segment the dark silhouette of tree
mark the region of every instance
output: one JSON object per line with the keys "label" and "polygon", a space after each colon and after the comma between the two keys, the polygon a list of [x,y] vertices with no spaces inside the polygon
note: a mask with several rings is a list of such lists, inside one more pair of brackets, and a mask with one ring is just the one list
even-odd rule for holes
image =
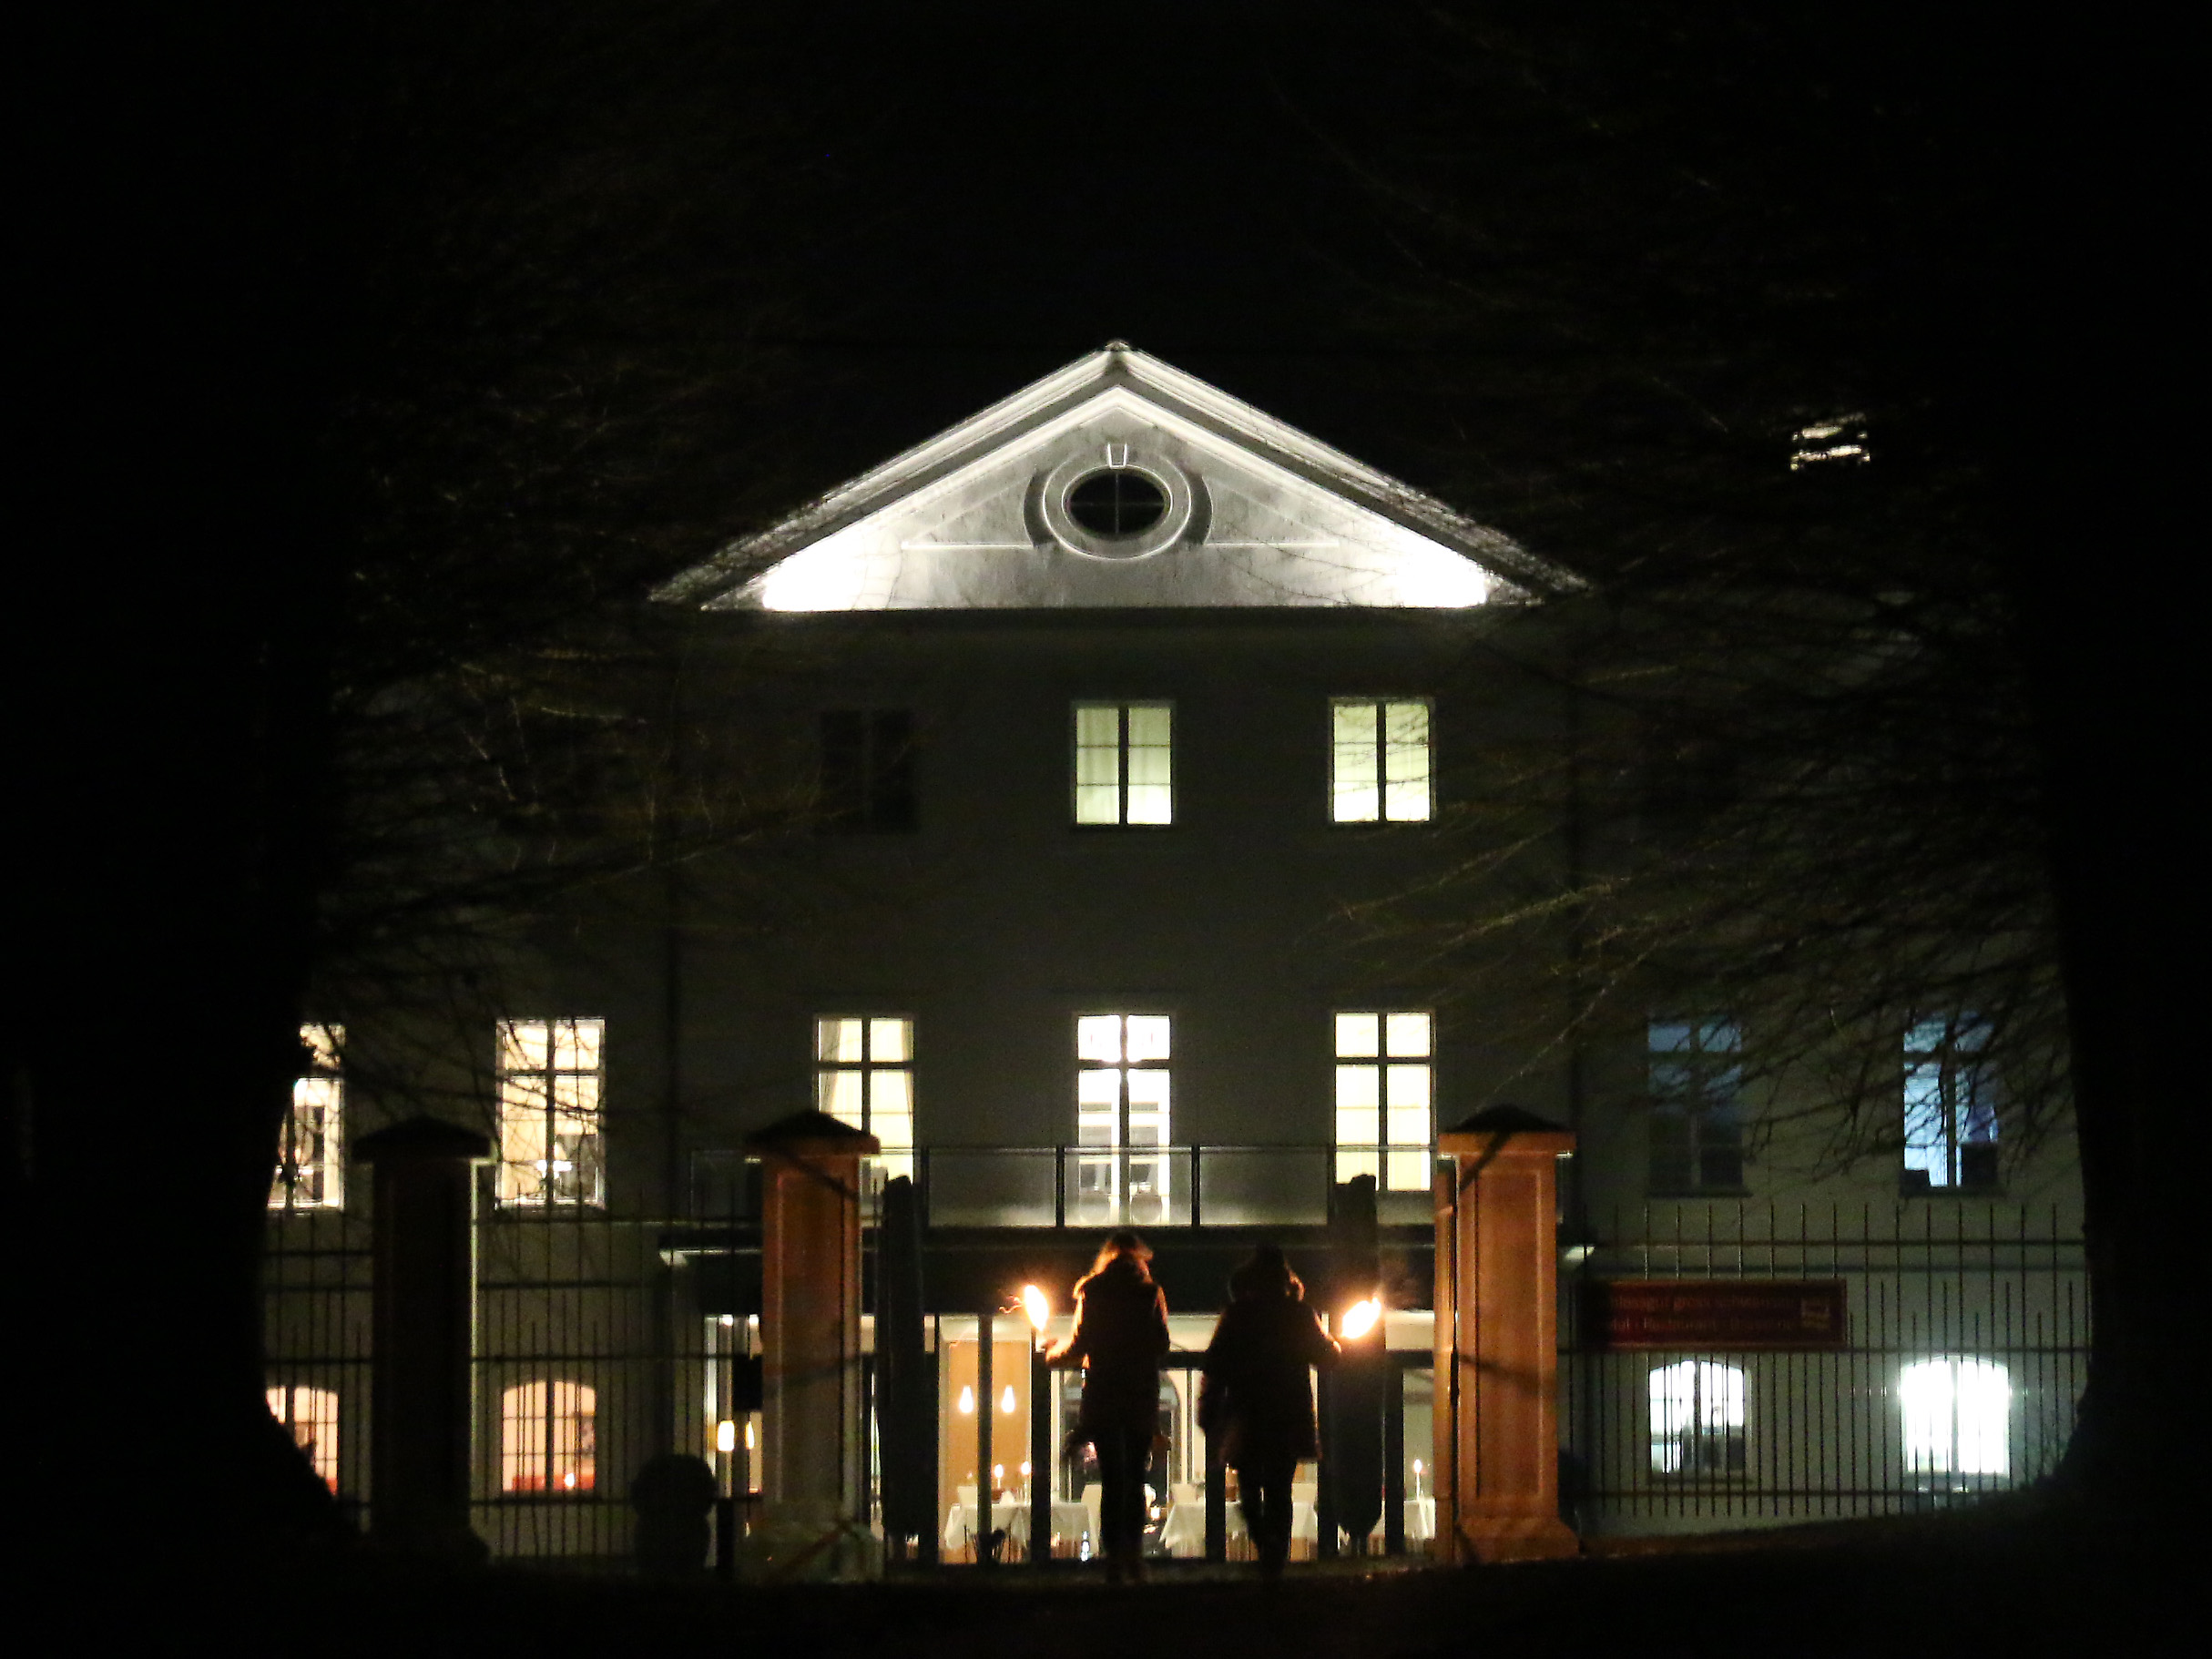
{"label": "dark silhouette of tree", "polygon": [[[1314,131],[1365,188],[1373,229],[1405,251],[1397,277],[1374,281],[1367,323],[1398,374],[1457,405],[1461,430],[1418,466],[1447,496],[1593,580],[1593,594],[1497,629],[1493,647],[1560,687],[1561,716],[1540,745],[1493,744],[1458,876],[1385,910],[1539,1049],[1573,1050],[1671,1004],[1741,1010],[1768,1070],[1819,1071],[1838,1158],[1896,1147],[1900,1032],[1930,1014],[1973,1011],[2016,1128],[2048,1134],[2078,1110],[2097,1311],[2090,1392],[2072,1467],[2086,1491],[2142,1503],[2157,1494],[2160,1441],[2180,1435],[2178,1363],[2154,1316],[2172,1165],[2163,1157],[2171,1033],[2150,1012],[2174,998],[2145,947],[2169,931],[2152,851],[2169,835],[2172,761],[2155,735],[2180,708],[2156,688],[2171,656],[2128,642],[2156,622],[2092,574],[2096,492],[2117,485],[2108,441],[2071,443],[2083,383],[2026,361],[2046,310],[2093,339],[2110,329],[2056,278],[2104,283],[2082,231],[2094,144],[2062,160],[2004,35],[1967,17],[1898,28],[1844,9],[1496,6],[1382,10],[1327,66],[1285,49],[1271,63],[1286,116]],[[1347,99],[1333,89],[1395,76],[1395,98]]]}

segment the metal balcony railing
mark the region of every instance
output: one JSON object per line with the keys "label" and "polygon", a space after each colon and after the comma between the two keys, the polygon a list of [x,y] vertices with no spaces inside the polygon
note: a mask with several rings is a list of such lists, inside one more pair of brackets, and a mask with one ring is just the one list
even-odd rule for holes
{"label": "metal balcony railing", "polygon": [[[872,1194],[892,1174],[912,1174],[929,1226],[1055,1228],[1318,1226],[1327,1224],[1334,1183],[1378,1165],[1377,1155],[1309,1145],[1158,1146],[925,1147],[864,1161]],[[701,1222],[745,1222],[759,1215],[759,1161],[741,1152],[702,1151],[692,1155],[692,1216]],[[1378,1194],[1379,1219],[1388,1224],[1426,1223],[1432,1211],[1426,1186]],[[1430,1147],[1385,1148],[1381,1167],[1402,1171],[1413,1157],[1427,1170]]]}

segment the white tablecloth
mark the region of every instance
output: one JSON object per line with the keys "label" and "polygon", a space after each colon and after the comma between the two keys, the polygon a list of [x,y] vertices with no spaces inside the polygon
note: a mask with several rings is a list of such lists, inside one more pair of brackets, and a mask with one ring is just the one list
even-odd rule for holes
{"label": "white tablecloth", "polygon": [[[978,1542],[980,1504],[955,1504],[950,1507],[943,1536],[943,1547],[947,1551],[960,1551]],[[1005,1532],[1010,1542],[1026,1546],[1031,1506],[1022,1501],[994,1502],[991,1508],[991,1526]]]}

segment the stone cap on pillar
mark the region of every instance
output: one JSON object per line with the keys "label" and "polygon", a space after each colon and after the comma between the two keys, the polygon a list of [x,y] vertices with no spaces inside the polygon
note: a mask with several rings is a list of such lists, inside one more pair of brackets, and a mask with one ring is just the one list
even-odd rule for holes
{"label": "stone cap on pillar", "polygon": [[1442,1155],[1482,1156],[1501,1155],[1506,1152],[1556,1155],[1574,1151],[1576,1136],[1565,1126],[1515,1105],[1503,1104],[1488,1107],[1439,1135],[1437,1147]]}
{"label": "stone cap on pillar", "polygon": [[409,1160],[489,1161],[493,1152],[489,1137],[480,1131],[430,1116],[416,1116],[365,1135],[354,1142],[349,1150],[352,1158],[363,1162]]}
{"label": "stone cap on pillar", "polygon": [[820,1111],[810,1110],[792,1114],[749,1135],[746,1144],[751,1150],[799,1159],[831,1157],[860,1157],[880,1154],[882,1147],[879,1138]]}

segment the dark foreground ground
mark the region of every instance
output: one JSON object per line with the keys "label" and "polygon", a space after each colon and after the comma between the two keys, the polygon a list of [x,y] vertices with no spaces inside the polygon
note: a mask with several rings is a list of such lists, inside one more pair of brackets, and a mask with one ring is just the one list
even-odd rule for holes
{"label": "dark foreground ground", "polygon": [[2212,1652],[2199,1611],[2207,1569],[2197,1542],[2164,1529],[2095,1522],[2028,1504],[2003,1511],[1706,1539],[1686,1547],[1604,1546],[1577,1561],[1460,1570],[1341,1562],[1296,1569],[1279,1585],[1260,1585],[1235,1568],[1167,1567],[1142,1587],[1109,1588],[1094,1571],[950,1568],[861,1586],[662,1586],[515,1568],[447,1573],[353,1552],[220,1585],[208,1583],[193,1650],[330,1654],[787,1654],[804,1659],[867,1655],[1176,1655],[1177,1659],[1316,1654],[1388,1659],[1433,1654],[2193,1654]]}

